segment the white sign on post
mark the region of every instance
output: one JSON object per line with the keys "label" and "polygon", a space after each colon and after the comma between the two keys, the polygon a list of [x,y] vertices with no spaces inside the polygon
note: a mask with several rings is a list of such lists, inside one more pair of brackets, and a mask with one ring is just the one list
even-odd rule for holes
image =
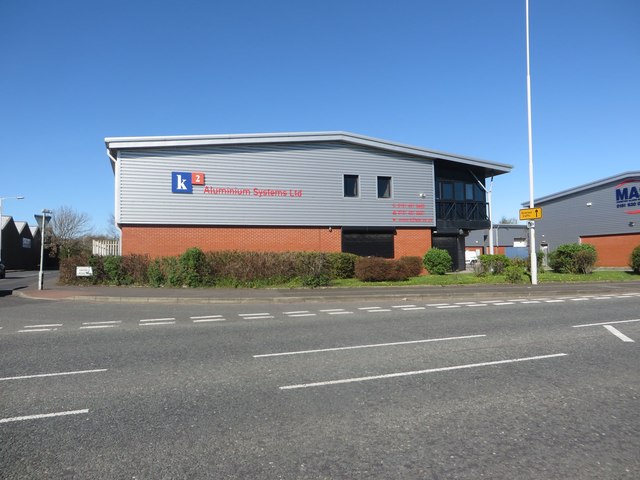
{"label": "white sign on post", "polygon": [[79,277],[91,277],[93,274],[92,267],[90,266],[77,266],[76,269],[76,276]]}

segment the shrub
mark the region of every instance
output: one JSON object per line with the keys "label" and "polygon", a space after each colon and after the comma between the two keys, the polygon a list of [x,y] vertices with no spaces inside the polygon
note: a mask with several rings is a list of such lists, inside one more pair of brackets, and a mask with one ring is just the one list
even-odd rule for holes
{"label": "shrub", "polygon": [[427,251],[423,258],[423,264],[427,271],[431,274],[443,275],[452,270],[452,260],[450,255],[447,250],[436,248],[434,247]]}
{"label": "shrub", "polygon": [[505,280],[510,283],[522,283],[525,281],[526,273],[525,268],[521,266],[515,265],[510,265],[504,269]]}
{"label": "shrub", "polygon": [[148,284],[149,278],[148,279],[149,263],[149,255],[131,254],[122,257],[121,267],[126,276],[127,284],[144,285]]}
{"label": "shrub", "polygon": [[302,252],[296,255],[296,274],[301,280],[304,286],[312,287],[317,287],[329,285],[331,278],[331,265],[327,253],[311,252]]}
{"label": "shrub", "polygon": [[580,244],[574,243],[561,245],[549,255],[549,264],[552,269],[559,273],[591,273],[597,260],[597,253],[593,245],[587,244]]}
{"label": "shrub", "polygon": [[400,268],[402,268],[404,273],[406,274],[407,278],[419,276],[422,272],[423,266],[421,258],[416,256],[402,256],[398,261]]}
{"label": "shrub", "polygon": [[398,260],[391,260],[378,257],[364,257],[356,259],[355,270],[356,278],[362,281],[393,281],[406,280],[409,276]]}
{"label": "shrub", "polygon": [[635,247],[632,252],[630,258],[630,265],[633,270],[634,273],[639,274],[640,274],[640,244],[639,246]]}
{"label": "shrub", "polygon": [[121,285],[124,283],[125,275],[122,269],[122,257],[118,256],[108,256],[103,258],[103,266],[106,278],[106,283],[116,285]]}
{"label": "shrub", "polygon": [[337,279],[353,278],[355,275],[355,265],[356,261],[359,257],[357,255],[349,253],[328,253],[328,259],[331,269],[331,277]]}
{"label": "shrub", "polygon": [[502,274],[507,267],[511,265],[511,261],[506,255],[498,254],[490,255],[486,254],[479,257],[481,271],[485,273],[497,275]]}
{"label": "shrub", "polygon": [[204,253],[197,247],[187,249],[179,258],[180,277],[181,276],[183,284],[190,287],[199,287],[204,286],[207,277],[206,260]]}

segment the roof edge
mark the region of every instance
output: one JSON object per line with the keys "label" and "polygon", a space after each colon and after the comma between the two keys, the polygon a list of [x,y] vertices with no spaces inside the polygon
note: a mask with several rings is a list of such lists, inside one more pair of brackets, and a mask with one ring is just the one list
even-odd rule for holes
{"label": "roof edge", "polygon": [[457,162],[481,167],[490,171],[490,175],[497,175],[510,172],[513,166],[472,157],[437,151],[342,131],[327,131],[325,132],[291,132],[256,134],[193,135],[177,136],[108,137],[104,139],[107,149],[111,154],[120,149],[156,148],[167,147],[218,145],[302,142],[339,141],[428,158],[432,158]]}
{"label": "roof edge", "polygon": [[[616,175],[567,189],[561,191],[553,194],[534,199],[534,204],[544,203],[551,201],[573,194],[622,180],[629,177],[636,177],[640,178],[640,171],[628,171]],[[530,202],[522,202],[521,205],[528,206]]]}

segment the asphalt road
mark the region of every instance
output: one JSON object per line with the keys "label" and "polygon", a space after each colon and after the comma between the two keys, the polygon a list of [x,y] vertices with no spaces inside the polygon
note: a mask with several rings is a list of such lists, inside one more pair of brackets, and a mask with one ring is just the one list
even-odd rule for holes
{"label": "asphalt road", "polygon": [[0,298],[0,478],[198,479],[203,478],[348,478],[635,479],[640,477],[639,357],[640,327],[640,294],[594,295],[563,297],[454,300],[435,304],[395,301],[324,303],[293,305],[108,305],[95,303],[32,301],[12,296]]}

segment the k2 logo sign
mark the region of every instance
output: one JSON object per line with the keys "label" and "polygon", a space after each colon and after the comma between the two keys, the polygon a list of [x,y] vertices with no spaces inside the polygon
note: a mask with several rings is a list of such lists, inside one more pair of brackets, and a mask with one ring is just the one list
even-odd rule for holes
{"label": "k2 logo sign", "polygon": [[184,193],[189,194],[193,193],[193,185],[204,185],[204,173],[200,172],[172,172],[172,193]]}

